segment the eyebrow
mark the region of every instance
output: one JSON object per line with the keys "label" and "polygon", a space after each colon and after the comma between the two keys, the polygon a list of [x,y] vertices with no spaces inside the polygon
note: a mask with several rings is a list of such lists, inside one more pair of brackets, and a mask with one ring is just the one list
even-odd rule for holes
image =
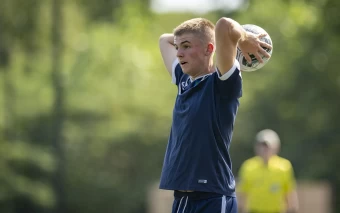
{"label": "eyebrow", "polygon": [[189,43],[191,43],[187,40],[184,41],[179,44]]}
{"label": "eyebrow", "polygon": [[[178,45],[183,45],[185,43],[190,43],[190,41],[186,40],[184,41],[183,41]],[[175,45],[177,45],[176,43]]]}

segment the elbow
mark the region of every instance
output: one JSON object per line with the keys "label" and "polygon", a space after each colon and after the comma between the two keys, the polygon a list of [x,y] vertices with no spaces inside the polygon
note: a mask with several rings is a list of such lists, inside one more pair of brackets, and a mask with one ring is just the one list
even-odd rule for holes
{"label": "elbow", "polygon": [[159,43],[165,42],[164,41],[166,37],[166,34],[162,34],[159,38]]}
{"label": "elbow", "polygon": [[174,39],[174,38],[173,34],[165,33],[166,34],[162,34],[159,38],[159,42],[160,46],[162,44],[169,44],[173,45]]}
{"label": "elbow", "polygon": [[220,18],[217,22],[215,28],[216,33],[228,33],[232,31],[234,27],[234,21],[232,19],[223,17],[224,18]]}
{"label": "elbow", "polygon": [[217,35],[221,35],[224,37],[226,36],[231,38],[233,40],[237,41],[241,38],[242,34],[241,28],[242,28],[238,23],[233,20],[232,19],[223,17],[218,20],[215,27],[215,34]]}
{"label": "elbow", "polygon": [[216,28],[221,28],[219,27],[224,28],[228,28],[232,27],[233,20],[229,18],[223,17],[219,19],[216,23]]}
{"label": "elbow", "polygon": [[166,38],[168,34],[164,33],[165,34],[160,35],[159,40],[165,39]]}

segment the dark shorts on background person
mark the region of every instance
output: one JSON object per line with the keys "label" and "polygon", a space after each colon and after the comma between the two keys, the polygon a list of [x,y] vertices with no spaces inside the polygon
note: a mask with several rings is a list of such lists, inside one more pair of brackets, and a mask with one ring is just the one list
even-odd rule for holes
{"label": "dark shorts on background person", "polygon": [[205,192],[184,192],[174,191],[174,200],[173,204],[172,213],[237,213],[237,201],[235,197],[224,196],[220,194]]}

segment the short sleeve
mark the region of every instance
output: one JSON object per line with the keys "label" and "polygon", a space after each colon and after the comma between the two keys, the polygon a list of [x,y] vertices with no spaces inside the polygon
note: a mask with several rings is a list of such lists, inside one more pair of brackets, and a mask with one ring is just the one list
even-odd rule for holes
{"label": "short sleeve", "polygon": [[223,81],[227,80],[228,79],[232,76],[234,72],[238,70],[239,72],[240,68],[240,65],[237,59],[236,58],[233,65],[225,74],[221,75],[220,74],[220,73],[217,69],[219,79]]}
{"label": "short sleeve", "polygon": [[227,72],[224,75],[220,75],[220,73],[218,70],[216,71],[217,75],[217,81],[218,89],[220,93],[221,97],[238,98],[242,97],[242,78],[240,70],[239,61],[235,60],[233,67]]}
{"label": "short sleeve", "polygon": [[178,85],[181,78],[183,74],[183,72],[180,66],[178,59],[177,59],[173,62],[172,67],[172,83]]}

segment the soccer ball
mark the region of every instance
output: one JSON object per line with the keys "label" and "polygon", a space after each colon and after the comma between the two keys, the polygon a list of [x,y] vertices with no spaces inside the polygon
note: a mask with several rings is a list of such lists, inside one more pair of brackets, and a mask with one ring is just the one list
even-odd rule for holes
{"label": "soccer ball", "polygon": [[[239,62],[241,71],[252,72],[250,71],[255,71],[261,68],[271,59],[264,56],[262,56],[263,62],[264,63],[259,62],[254,55],[248,55],[251,57],[252,63],[248,63],[246,59],[244,57],[240,49],[238,47],[237,49],[237,53],[236,58]],[[250,32],[256,34],[260,34],[264,33],[267,34],[267,35],[259,39],[273,46],[272,41],[268,33],[262,28],[256,25],[250,24],[246,24],[241,26],[248,32]],[[266,52],[272,55],[272,49],[264,48]]]}

